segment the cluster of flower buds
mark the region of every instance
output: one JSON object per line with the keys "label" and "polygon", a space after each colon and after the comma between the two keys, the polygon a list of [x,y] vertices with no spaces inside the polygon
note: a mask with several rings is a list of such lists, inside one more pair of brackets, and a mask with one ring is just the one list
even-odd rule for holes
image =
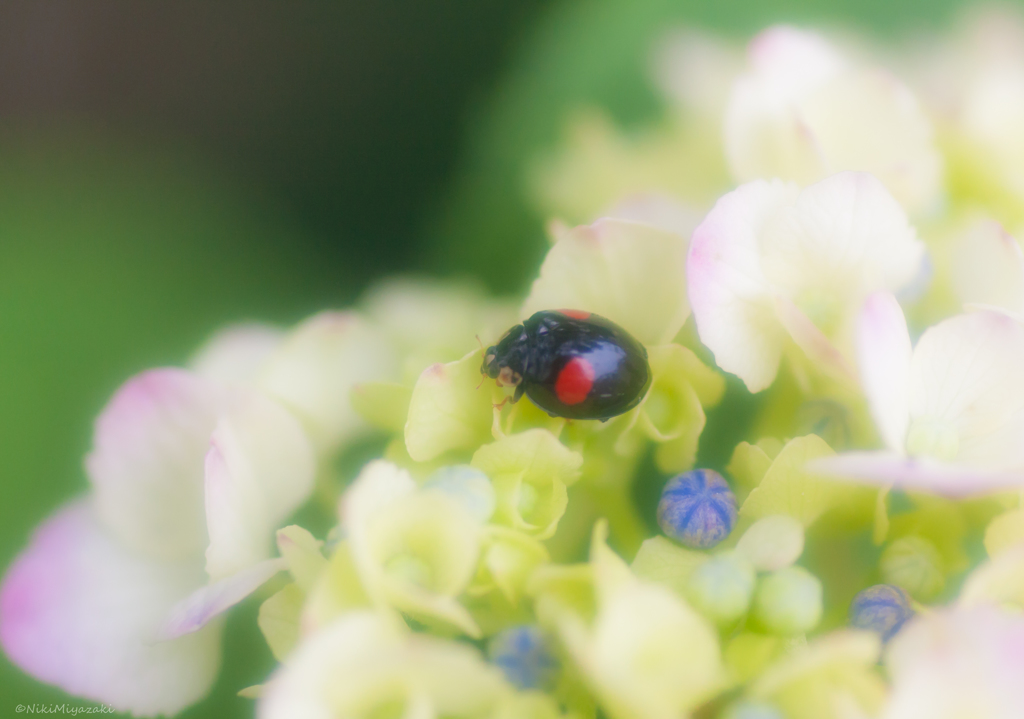
{"label": "cluster of flower buds", "polygon": [[[404,280],[378,285],[352,311],[322,313],[285,332],[261,326],[234,327],[215,336],[185,369],[154,369],[128,380],[100,414],[86,466],[90,492],[46,519],[4,577],[0,598],[0,641],[10,660],[37,679],[137,715],[173,714],[205,697],[219,672],[224,612],[252,594],[261,602],[258,625],[280,667],[260,685],[243,689],[261,719],[388,717],[679,719],[1020,719],[1024,709],[1024,254],[1012,235],[1024,222],[1024,22],[1000,15],[879,66],[867,44],[789,27],[769,27],[742,50],[715,38],[687,34],[658,70],[672,107],[656,130],[630,138],[592,115],[537,167],[533,191],[551,217],[552,243],[525,300],[495,301],[473,286]],[[478,345],[542,310],[609,319],[644,346],[650,371],[642,395],[618,416],[570,420],[541,410],[516,384],[533,380],[509,371],[503,384],[480,375],[498,359]],[[562,399],[582,403],[596,385],[594,366],[583,364]]]}

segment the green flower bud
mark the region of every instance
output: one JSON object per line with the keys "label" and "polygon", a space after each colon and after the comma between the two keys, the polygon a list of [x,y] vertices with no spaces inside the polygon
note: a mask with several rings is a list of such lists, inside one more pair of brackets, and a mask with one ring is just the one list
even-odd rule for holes
{"label": "green flower bud", "polygon": [[698,567],[691,576],[687,592],[687,597],[692,605],[707,618],[720,625],[727,625],[738,620],[748,611],[756,582],[755,570],[748,560],[738,553],[730,552],[713,557]]}
{"label": "green flower bud", "polygon": [[814,628],[820,621],[823,609],[822,587],[820,581],[804,568],[797,566],[791,566],[777,571],[762,579],[757,588],[754,601],[754,616],[770,632],[782,635],[793,635],[807,632]]}
{"label": "green flower bud", "polygon": [[898,586],[920,601],[926,601],[936,596],[945,587],[945,563],[940,553],[933,543],[921,536],[906,536],[894,541],[883,551],[880,561],[880,569],[884,582]]}

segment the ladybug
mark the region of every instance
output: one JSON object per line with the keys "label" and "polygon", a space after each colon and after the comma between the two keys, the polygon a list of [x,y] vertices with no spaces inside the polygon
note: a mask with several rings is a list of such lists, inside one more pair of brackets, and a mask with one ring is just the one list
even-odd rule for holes
{"label": "ladybug", "polygon": [[598,419],[604,421],[634,408],[645,395],[651,383],[651,375],[646,348],[622,328],[604,317],[580,310],[539,311],[520,325],[513,326],[497,344],[488,348],[480,371],[502,385],[516,386],[512,402],[518,401],[524,393],[538,406],[550,415],[574,419]]}

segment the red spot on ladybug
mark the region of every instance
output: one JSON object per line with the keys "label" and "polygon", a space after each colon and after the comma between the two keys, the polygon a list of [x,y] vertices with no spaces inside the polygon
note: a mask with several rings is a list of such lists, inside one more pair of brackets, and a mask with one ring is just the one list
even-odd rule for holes
{"label": "red spot on ladybug", "polygon": [[586,311],[569,309],[562,309],[558,311],[562,314],[575,319],[581,320],[585,320],[591,317],[591,313]]}
{"label": "red spot on ladybug", "polygon": [[555,385],[555,392],[558,399],[566,405],[576,405],[586,400],[593,385],[595,374],[594,366],[587,360],[581,357],[574,357],[565,365],[558,375]]}

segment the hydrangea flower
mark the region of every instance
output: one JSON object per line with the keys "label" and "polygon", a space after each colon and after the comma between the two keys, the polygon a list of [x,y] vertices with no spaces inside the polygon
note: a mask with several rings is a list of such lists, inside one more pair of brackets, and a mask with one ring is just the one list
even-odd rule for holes
{"label": "hydrangea flower", "polygon": [[26,671],[69,692],[142,715],[175,713],[205,695],[219,671],[221,623],[215,618],[283,568],[282,560],[272,559],[274,532],[311,493],[315,466],[312,445],[297,420],[280,405],[255,392],[216,384],[184,370],[166,369],[142,373],[121,387],[97,419],[92,451],[85,462],[92,492],[62,509],[45,522],[5,576],[0,594],[0,639],[8,656]]}
{"label": "hydrangea flower", "polygon": [[942,166],[928,118],[909,89],[889,73],[881,69],[857,67],[820,35],[786,26],[774,26],[755,37],[748,48],[749,71],[735,81],[724,118],[724,145],[732,173],[739,182],[775,177],[807,185],[844,170],[866,171],[876,175],[895,197],[912,212],[929,209],[939,196]]}
{"label": "hydrangea flower", "polygon": [[797,185],[776,181],[755,180],[722,197],[693,235],[687,262],[689,296],[701,341],[713,352],[718,366],[739,376],[753,393],[771,385],[787,347],[793,343],[822,371],[851,377],[852,325],[867,295],[879,290],[896,291],[911,282],[920,269],[924,248],[901,207],[878,180],[868,174],[847,172],[835,175],[801,191]]}
{"label": "hydrangea flower", "polygon": [[[940,123],[938,143],[912,89],[872,65],[869,45],[845,52],[813,32],[773,26],[750,42],[746,64],[732,42],[685,31],[661,47],[658,82],[671,105],[661,120],[625,135],[597,112],[573,125],[568,147],[541,157],[531,185],[550,218],[551,245],[525,298],[493,299],[473,283],[396,278],[373,287],[354,310],[321,312],[287,332],[255,323],[216,334],[184,370],[153,370],[128,381],[101,414],[87,466],[91,492],[43,522],[0,586],[0,643],[15,665],[70,692],[141,715],[177,712],[205,695],[217,674],[224,611],[282,572],[259,606],[257,625],[279,666],[263,684],[241,690],[264,719],[339,716],[664,719],[692,716],[737,719],[1015,719],[1024,714],[1018,683],[1024,655],[1024,515],[1019,492],[1024,476],[1024,254],[1012,234],[1022,222],[1015,127],[1024,42],[1016,20],[981,33],[986,42],[956,74],[929,59],[950,93],[921,92]],[[552,416],[481,374],[483,345],[539,310],[595,312],[617,323],[645,345],[652,381],[631,410],[602,422]],[[321,536],[286,522],[314,491],[320,504],[337,511]],[[350,471],[360,438],[378,443],[381,455]],[[978,563],[973,550],[982,536],[989,559]],[[929,76],[905,63],[906,78]]]}
{"label": "hydrangea flower", "polygon": [[863,386],[878,430],[888,449],[869,452],[851,452],[815,462],[814,468],[868,482],[929,490],[955,497],[981,493],[1020,485],[1024,463],[1022,436],[1024,429],[1024,379],[1018,369],[1024,359],[1024,326],[1010,316],[996,311],[984,310],[955,316],[928,329],[913,348],[901,308],[893,296],[882,293],[870,296],[858,321],[858,354]]}

